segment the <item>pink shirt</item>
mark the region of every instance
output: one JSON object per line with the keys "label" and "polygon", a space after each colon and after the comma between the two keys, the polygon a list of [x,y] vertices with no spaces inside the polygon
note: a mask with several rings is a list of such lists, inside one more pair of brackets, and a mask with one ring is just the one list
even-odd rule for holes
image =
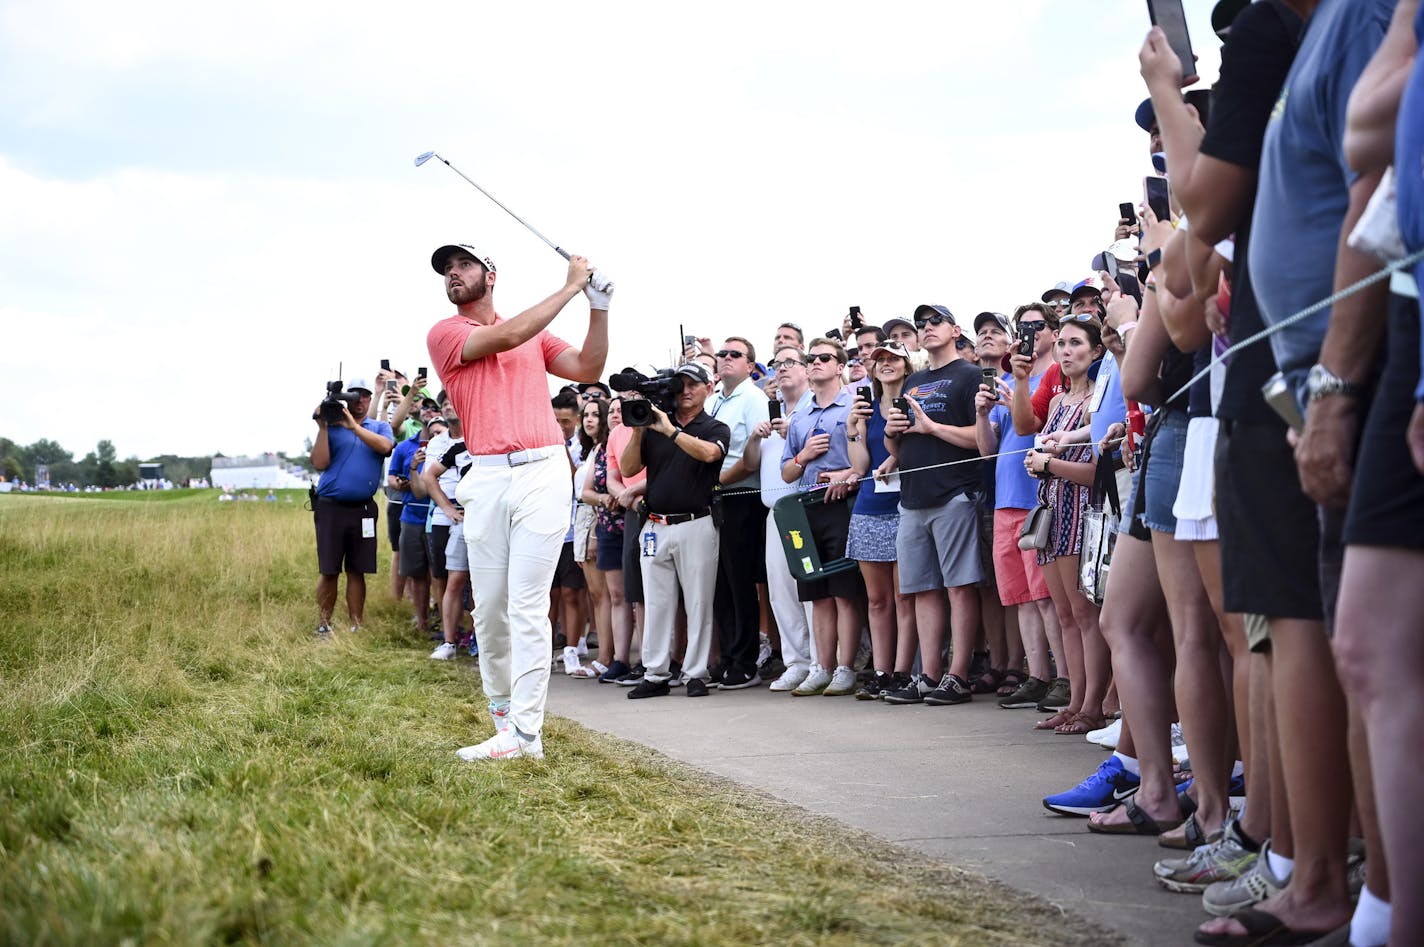
{"label": "pink shirt", "polygon": [[632,438],[634,429],[625,425],[621,425],[610,432],[608,439],[608,463],[610,472],[616,474],[622,481],[626,487],[632,487],[642,482],[646,477],[646,468],[631,477],[622,474],[620,459],[623,451]]}
{"label": "pink shirt", "polygon": [[[427,334],[427,347],[434,367],[454,403],[463,423],[468,451],[473,455],[498,454],[565,443],[552,409],[546,376],[556,357],[571,346],[546,330],[513,349],[462,363],[461,352],[469,333],[487,327],[456,314],[436,323]],[[505,321],[497,315],[495,324]]]}

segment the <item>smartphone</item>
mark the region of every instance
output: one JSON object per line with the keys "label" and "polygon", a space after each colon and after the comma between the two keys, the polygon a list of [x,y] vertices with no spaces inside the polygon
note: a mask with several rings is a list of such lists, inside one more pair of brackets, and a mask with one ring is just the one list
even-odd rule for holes
{"label": "smartphone", "polygon": [[771,399],[768,404],[769,414],[769,420],[776,420],[782,418],[782,403],[777,399]]}
{"label": "smartphone", "polygon": [[1115,281],[1118,277],[1118,262],[1115,256],[1109,251],[1104,251],[1102,255],[1104,267],[1104,269]]}
{"label": "smartphone", "polygon": [[1195,79],[1197,75],[1197,67],[1192,51],[1182,0],[1147,0],[1149,16],[1152,25],[1160,27],[1165,34],[1169,44],[1180,60],[1184,82]]}
{"label": "smartphone", "polygon": [[861,386],[857,388],[857,398],[870,405],[873,401],[873,390],[871,386]]}
{"label": "smartphone", "polygon": [[397,382],[394,378],[386,380],[385,385],[386,390],[392,392],[396,391],[397,387]]}
{"label": "smartphone", "polygon": [[1168,181],[1163,177],[1149,176],[1144,179],[1144,194],[1146,202],[1158,219],[1162,221],[1170,221],[1171,217]]}
{"label": "smartphone", "polygon": [[861,313],[861,307],[852,305],[849,309],[849,320],[853,332],[857,332],[864,327],[864,322]]}
{"label": "smartphone", "polygon": [[692,346],[696,344],[696,340],[695,336],[689,335],[684,335],[683,340],[685,346]]}
{"label": "smartphone", "polygon": [[380,359],[380,366],[381,370],[386,371],[390,371],[390,364],[389,359]]}
{"label": "smartphone", "polygon": [[1038,328],[1037,324],[1025,323],[1020,325],[1020,342],[1017,353],[1030,358],[1034,358]]}
{"label": "smartphone", "polygon": [[427,367],[420,367],[417,373],[417,377],[427,377]]}
{"label": "smartphone", "polygon": [[1304,420],[1294,394],[1281,372],[1277,372],[1262,386],[1262,394],[1269,406],[1292,428],[1298,433],[1303,432]]}
{"label": "smartphone", "polygon": [[903,413],[908,417],[912,418],[909,406],[908,398],[903,397],[898,397],[892,400],[892,407],[897,410]]}
{"label": "smartphone", "polygon": [[1119,215],[1120,219],[1125,220],[1129,226],[1135,226],[1137,222],[1134,205],[1129,202],[1119,203]]}
{"label": "smartphone", "polygon": [[825,332],[825,337],[837,340],[844,342],[840,328],[834,328]]}
{"label": "smartphone", "polygon": [[983,382],[988,388],[991,398],[995,400],[999,399],[998,381],[999,377],[998,370],[991,368],[982,369]]}

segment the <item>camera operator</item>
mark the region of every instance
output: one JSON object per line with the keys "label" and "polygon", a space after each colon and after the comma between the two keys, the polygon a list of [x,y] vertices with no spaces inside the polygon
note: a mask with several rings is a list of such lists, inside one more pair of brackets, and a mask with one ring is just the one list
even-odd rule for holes
{"label": "camera operator", "polygon": [[318,635],[329,636],[340,572],[346,571],[346,604],[353,632],[363,623],[366,586],[365,575],[376,572],[376,523],[379,511],[373,497],[380,484],[382,461],[394,449],[390,425],[366,417],[373,391],[364,379],[354,379],[347,388],[347,396],[354,396],[354,404],[340,401],[340,420],[328,422],[322,414],[329,401],[317,406],[315,416],[319,431],[310,456],[312,465],[322,474],[312,496],[320,578],[317,589],[319,617]]}
{"label": "camera operator", "polygon": [[646,493],[647,523],[640,537],[641,565],[646,614],[642,653],[645,678],[628,693],[631,699],[668,695],[679,585],[687,617],[687,647],[682,661],[688,697],[706,696],[713,606],[717,573],[718,530],[712,516],[711,503],[730,440],[730,428],[702,411],[711,387],[711,374],[697,361],[680,365],[673,377],[682,383],[675,396],[675,422],[654,404],[648,402],[653,421],[645,428],[636,426],[619,462],[625,477],[647,469]]}

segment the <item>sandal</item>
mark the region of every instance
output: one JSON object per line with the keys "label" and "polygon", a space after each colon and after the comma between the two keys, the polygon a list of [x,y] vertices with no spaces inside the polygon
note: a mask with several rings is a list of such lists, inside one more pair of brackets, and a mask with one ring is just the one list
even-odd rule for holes
{"label": "sandal", "polygon": [[1027,680],[1026,674],[1016,669],[1009,669],[1003,673],[1002,682],[997,691],[997,696],[1001,698],[1012,696]]}
{"label": "sandal", "polygon": [[971,693],[979,695],[997,695],[1006,675],[1004,670],[990,667],[971,683]]}
{"label": "sandal", "polygon": [[1094,717],[1086,713],[1081,712],[1074,715],[1069,719],[1054,729],[1055,733],[1061,735],[1085,735],[1106,725],[1102,717]]}
{"label": "sandal", "polygon": [[1058,712],[1052,716],[1037,722],[1033,725],[1033,729],[1038,730],[1055,730],[1055,728],[1064,724],[1073,719],[1074,714],[1070,713],[1066,709]]}
{"label": "sandal", "polygon": [[1181,822],[1158,822],[1137,806],[1134,800],[1130,799],[1124,804],[1128,823],[1112,824],[1097,823],[1090,820],[1088,826],[1090,831],[1100,834],[1124,835],[1160,836],[1163,831],[1176,827]]}
{"label": "sandal", "polygon": [[1181,827],[1184,833],[1180,840],[1174,836],[1162,835],[1159,839],[1159,846],[1166,848],[1192,851],[1202,845],[1207,844],[1213,840],[1204,833],[1197,820],[1195,811],[1189,813]]}
{"label": "sandal", "polygon": [[1291,929],[1276,916],[1256,908],[1247,908],[1229,915],[1245,930],[1246,934],[1210,934],[1196,933],[1194,939],[1198,944],[1213,945],[1220,947],[1262,947],[1266,945],[1297,945],[1314,943],[1331,932],[1308,932]]}

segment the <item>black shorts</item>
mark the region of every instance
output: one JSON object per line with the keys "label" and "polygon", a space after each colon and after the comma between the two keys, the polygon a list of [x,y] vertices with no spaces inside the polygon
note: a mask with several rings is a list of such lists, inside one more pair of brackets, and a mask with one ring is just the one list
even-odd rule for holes
{"label": "black shorts", "polygon": [[1414,465],[1405,436],[1416,404],[1414,394],[1420,371],[1420,309],[1418,300],[1394,294],[1390,298],[1387,362],[1364,427],[1362,443],[1356,459],[1354,482],[1343,534],[1344,544],[1418,549],[1424,547],[1424,478]]}
{"label": "black shorts", "polygon": [[1297,468],[1283,422],[1222,421],[1215,454],[1215,503],[1219,529],[1225,611],[1233,613],[1257,613],[1268,617],[1321,621],[1323,610],[1317,558],[1321,544],[1316,505],[1302,492]]}
{"label": "black shorts", "polygon": [[581,565],[574,560],[572,540],[563,544],[558,565],[554,574],[553,583],[553,588],[576,589],[586,589],[586,581]]}
{"label": "black shorts", "polygon": [[[323,575],[333,576],[344,572],[374,574],[377,570],[377,541],[375,531],[379,510],[374,500],[348,503],[317,497],[314,504],[313,515],[316,535],[319,572]],[[363,522],[366,518],[370,520],[369,536],[363,536]]]}
{"label": "black shorts", "polygon": [[387,523],[387,534],[391,550],[394,554],[399,552],[400,519],[403,508],[403,504],[399,502],[388,500],[386,505]]}
{"label": "black shorts", "polygon": [[425,524],[402,523],[399,544],[400,559],[399,574],[404,577],[421,579],[428,576],[430,565],[425,539]]}
{"label": "black shorts", "polygon": [[625,511],[622,556],[622,569],[624,581],[625,599],[628,604],[642,604],[644,600],[640,560],[641,548],[641,534],[645,518],[633,509]]}
{"label": "black shorts", "polygon": [[446,562],[446,551],[451,527],[447,525],[437,525],[432,523],[429,532],[425,534],[425,538],[431,574],[433,578],[443,581],[447,579],[448,573]]}
{"label": "black shorts", "polygon": [[[817,551],[823,565],[844,557],[848,539],[852,501],[808,504],[805,510]],[[860,570],[858,568],[808,582],[797,581],[798,599],[804,603],[834,597],[854,599],[864,594],[864,585]]]}

